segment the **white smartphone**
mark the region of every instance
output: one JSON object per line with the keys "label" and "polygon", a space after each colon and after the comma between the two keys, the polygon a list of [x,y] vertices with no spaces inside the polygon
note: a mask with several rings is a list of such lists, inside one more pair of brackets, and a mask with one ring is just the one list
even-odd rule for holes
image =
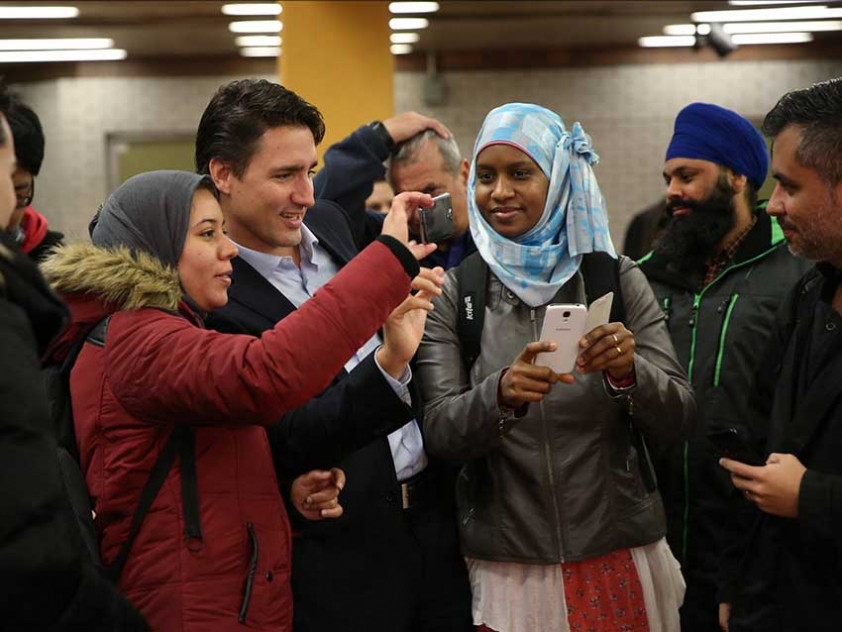
{"label": "white smartphone", "polygon": [[608,324],[610,317],[614,294],[613,292],[608,292],[597,300],[593,301],[589,307],[586,321],[584,333],[588,333],[597,327]]}
{"label": "white smartphone", "polygon": [[541,353],[536,359],[536,363],[550,368],[557,373],[571,373],[575,367],[575,363],[579,353],[579,341],[586,332],[587,308],[581,304],[554,304],[547,307],[540,338],[541,341],[554,341],[557,345],[557,350],[553,352]]}

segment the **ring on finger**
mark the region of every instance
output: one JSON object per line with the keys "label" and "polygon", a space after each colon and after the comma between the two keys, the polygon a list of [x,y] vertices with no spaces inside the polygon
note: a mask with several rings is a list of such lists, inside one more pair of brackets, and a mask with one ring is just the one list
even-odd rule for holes
{"label": "ring on finger", "polygon": [[621,347],[619,345],[615,347],[615,348],[619,357],[623,355],[623,351]]}
{"label": "ring on finger", "polygon": [[613,339],[615,344],[615,346],[619,347],[619,340],[616,334],[612,334]]}

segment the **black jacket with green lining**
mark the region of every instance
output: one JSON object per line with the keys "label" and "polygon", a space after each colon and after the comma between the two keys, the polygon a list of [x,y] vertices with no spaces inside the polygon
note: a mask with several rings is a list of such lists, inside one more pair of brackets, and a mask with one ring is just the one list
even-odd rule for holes
{"label": "black jacket with green lining", "polygon": [[767,341],[778,306],[791,288],[807,270],[810,264],[791,255],[776,220],[767,215],[764,202],[755,209],[758,219],[732,261],[712,283],[700,289],[697,281],[677,272],[655,253],[641,260],[641,268],[650,281],[658,301],[666,313],[667,323],[679,362],[686,369],[698,402],[698,421],[693,435],[685,445],[652,446],[659,486],[666,506],[669,544],[682,565],[688,588],[681,621],[716,622],[716,602],[730,599],[731,589],[720,577],[720,552],[744,527],[738,516],[750,508],[735,490],[726,472],[718,466],[718,452],[705,436],[723,424],[721,420],[746,419],[749,393],[759,357]]}

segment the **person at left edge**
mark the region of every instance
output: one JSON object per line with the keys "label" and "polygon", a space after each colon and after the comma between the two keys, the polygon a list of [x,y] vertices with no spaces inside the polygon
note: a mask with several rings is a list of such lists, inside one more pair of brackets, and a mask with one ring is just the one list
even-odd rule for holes
{"label": "person at left edge", "polygon": [[[382,347],[379,335],[372,336],[336,374],[333,384],[268,430],[279,478],[289,479],[289,471],[340,466],[348,475],[342,494],[343,516],[331,522],[295,521],[293,584],[295,632],[315,632],[332,629],[366,632],[421,632],[470,630],[470,595],[465,566],[458,549],[451,472],[426,456],[421,428],[422,408],[408,364],[423,334],[423,322],[417,322],[408,336],[396,330],[398,324],[387,320]],[[313,184],[308,175],[317,158],[312,125],[321,118],[316,108],[282,86],[264,81],[237,81],[221,87],[207,107],[196,135],[197,170],[211,174],[217,186],[229,233],[240,249],[240,258],[235,261],[230,303],[209,316],[209,325],[220,330],[258,335],[305,307],[320,288],[357,256],[358,246],[346,213],[322,199],[314,207]],[[324,425],[358,426],[364,419],[384,428],[400,419],[399,428],[390,434],[356,443],[357,451],[347,458],[327,444],[320,452],[308,453],[295,433],[309,430],[316,442]],[[389,370],[383,360],[401,355],[401,362]]]}

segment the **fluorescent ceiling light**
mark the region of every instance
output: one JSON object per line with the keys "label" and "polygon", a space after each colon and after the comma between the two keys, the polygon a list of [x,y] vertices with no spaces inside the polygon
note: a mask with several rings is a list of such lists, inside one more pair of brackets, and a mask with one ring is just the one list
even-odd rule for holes
{"label": "fluorescent ceiling light", "polygon": [[240,49],[240,55],[247,57],[278,57],[281,53],[280,47],[267,47],[245,47]]}
{"label": "fluorescent ceiling light", "polygon": [[[824,20],[822,21],[796,21],[774,22],[746,22],[726,23],[722,25],[724,32],[730,34],[763,33],[835,31],[842,30],[842,20]],[[710,32],[710,24],[676,24],[665,26],[663,30],[665,35],[691,35],[696,34],[705,35]]]}
{"label": "fluorescent ceiling light", "polygon": [[668,25],[663,28],[663,32],[665,35],[676,36],[686,36],[698,34],[705,35],[710,32],[710,24],[704,24],[696,25],[694,24],[674,24],[672,25]]}
{"label": "fluorescent ceiling light", "polygon": [[390,50],[393,55],[401,55],[410,53],[413,49],[410,44],[393,44],[390,46]]}
{"label": "fluorescent ceiling light", "polygon": [[71,50],[94,49],[106,49],[114,47],[114,40],[107,38],[62,38],[58,39],[0,39],[0,50],[12,50],[16,51],[31,50]]}
{"label": "fluorescent ceiling light", "polygon": [[246,35],[244,36],[239,36],[235,38],[235,44],[239,47],[259,47],[272,46],[276,47],[282,45],[282,37],[275,35]]}
{"label": "fluorescent ceiling light", "polygon": [[834,31],[842,29],[842,21],[838,20],[828,20],[826,21],[807,21],[771,22],[727,23],[723,25],[723,30],[730,34],[763,33],[802,32]]}
{"label": "fluorescent ceiling light", "polygon": [[420,41],[420,36],[418,33],[409,32],[405,33],[392,33],[390,36],[390,40],[392,44],[411,44],[416,43]]}
{"label": "fluorescent ceiling light", "polygon": [[395,30],[420,30],[428,27],[429,21],[425,18],[392,18],[389,22],[390,29]]}
{"label": "fluorescent ceiling light", "polygon": [[729,0],[729,4],[736,6],[745,6],[768,5],[795,4],[807,4],[815,2],[815,0]]}
{"label": "fluorescent ceiling light", "polygon": [[277,33],[282,31],[283,26],[281,22],[277,20],[250,20],[246,21],[237,21],[229,23],[229,30],[234,33]]}
{"label": "fluorescent ceiling light", "polygon": [[276,16],[282,14],[282,8],[280,4],[276,3],[239,3],[237,4],[226,4],[222,6],[222,13],[226,15],[239,16]]}
{"label": "fluorescent ceiling light", "polygon": [[0,8],[0,19],[61,19],[74,18],[79,15],[79,10],[77,7],[67,6],[4,6]]}
{"label": "fluorescent ceiling light", "polygon": [[733,35],[731,38],[734,44],[741,45],[785,44],[800,43],[809,42],[813,40],[813,36],[809,33],[789,32],[791,33],[764,33],[742,34]]}
{"label": "fluorescent ceiling light", "polygon": [[439,9],[439,4],[436,2],[391,2],[389,5],[390,12],[394,14],[408,14],[431,13],[437,12]]}
{"label": "fluorescent ceiling light", "polygon": [[740,10],[712,11],[697,12],[691,14],[691,20],[695,22],[721,23],[732,22],[753,22],[769,20],[812,20],[838,18],[842,17],[842,9],[838,8],[830,9],[826,6],[820,6],[791,7],[781,8]]}
{"label": "fluorescent ceiling light", "polygon": [[651,36],[639,38],[638,43],[641,47],[691,47],[695,45],[696,41],[695,36],[666,36]]}
{"label": "fluorescent ceiling light", "polygon": [[20,51],[0,52],[0,63],[47,62],[95,61],[108,61],[125,59],[127,55],[126,51],[122,49],[106,49],[104,50],[63,50],[41,51]]}

